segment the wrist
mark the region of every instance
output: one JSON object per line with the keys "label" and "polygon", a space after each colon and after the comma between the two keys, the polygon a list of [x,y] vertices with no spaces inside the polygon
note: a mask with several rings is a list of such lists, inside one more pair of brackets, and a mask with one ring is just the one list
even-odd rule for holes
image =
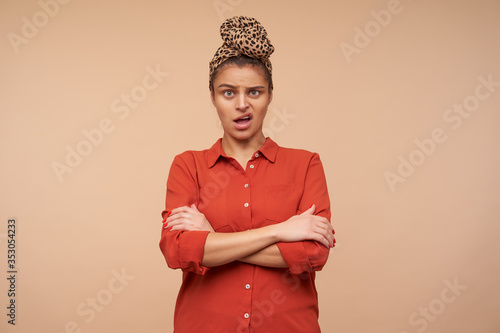
{"label": "wrist", "polygon": [[281,241],[280,229],[279,224],[274,224],[265,227],[263,227],[268,229],[267,232],[269,236],[272,243],[273,244]]}

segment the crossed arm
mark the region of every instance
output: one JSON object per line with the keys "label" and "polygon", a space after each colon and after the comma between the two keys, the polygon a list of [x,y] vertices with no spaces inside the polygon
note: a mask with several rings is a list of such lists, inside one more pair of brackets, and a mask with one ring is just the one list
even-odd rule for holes
{"label": "crossed arm", "polygon": [[307,240],[317,241],[327,248],[333,247],[335,242],[334,232],[332,226],[326,218],[314,215],[316,207],[313,205],[301,214],[293,216],[284,222],[246,231],[229,233],[215,233],[209,221],[193,204],[191,207],[185,206],[173,209],[163,224],[165,229],[169,230],[190,231],[196,230],[201,231],[210,231],[206,239],[202,263],[206,267],[213,267],[229,263],[236,260],[262,266],[282,268],[286,269],[287,265],[276,243],[281,242],[295,242]]}

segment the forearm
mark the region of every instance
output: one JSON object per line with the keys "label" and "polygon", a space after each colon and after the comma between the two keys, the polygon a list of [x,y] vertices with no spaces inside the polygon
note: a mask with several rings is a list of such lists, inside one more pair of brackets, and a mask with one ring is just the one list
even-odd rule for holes
{"label": "forearm", "polygon": [[256,229],[231,233],[222,233],[214,232],[209,222],[205,217],[195,206],[189,207],[185,206],[174,209],[164,222],[164,228],[171,231],[211,231],[205,237],[201,261],[201,265],[205,267],[213,267],[223,265],[238,260],[263,266],[274,267],[288,267],[289,260],[284,260],[281,249],[277,245],[270,247],[276,243],[283,242],[298,242],[306,240],[315,240],[327,248],[333,246],[334,242],[333,230],[328,220],[323,217],[313,215],[316,206],[312,205],[309,209],[298,215],[293,216],[286,221]]}
{"label": "forearm", "polygon": [[[204,253],[202,261],[202,265],[206,267],[212,267],[221,265],[254,255],[258,256],[252,260],[262,259],[266,257],[270,260],[274,255],[270,252],[274,250],[266,250],[260,254],[255,254],[279,241],[280,241],[273,225],[241,232],[227,233],[221,233],[213,232],[207,235],[204,249]],[[276,250],[279,251],[276,246]]]}
{"label": "forearm", "polygon": [[273,244],[265,248],[254,253],[239,259],[239,261],[251,264],[268,267],[281,268],[287,268],[288,266],[283,257],[277,245]]}

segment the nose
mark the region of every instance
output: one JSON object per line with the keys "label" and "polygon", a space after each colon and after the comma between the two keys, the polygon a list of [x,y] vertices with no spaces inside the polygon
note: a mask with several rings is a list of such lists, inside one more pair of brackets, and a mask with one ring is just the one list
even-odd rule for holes
{"label": "nose", "polygon": [[245,111],[249,106],[247,99],[247,96],[243,93],[238,95],[240,96],[237,98],[237,102],[236,109],[240,111]]}

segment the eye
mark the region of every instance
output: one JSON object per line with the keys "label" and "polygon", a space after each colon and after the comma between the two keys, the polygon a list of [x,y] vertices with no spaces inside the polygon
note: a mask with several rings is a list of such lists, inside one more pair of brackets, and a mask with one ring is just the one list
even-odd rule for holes
{"label": "eye", "polygon": [[251,90],[249,93],[249,95],[255,97],[260,95],[260,91],[256,90]]}
{"label": "eye", "polygon": [[226,97],[230,97],[234,96],[234,95],[233,91],[229,90],[227,90],[223,92],[223,95]]}

